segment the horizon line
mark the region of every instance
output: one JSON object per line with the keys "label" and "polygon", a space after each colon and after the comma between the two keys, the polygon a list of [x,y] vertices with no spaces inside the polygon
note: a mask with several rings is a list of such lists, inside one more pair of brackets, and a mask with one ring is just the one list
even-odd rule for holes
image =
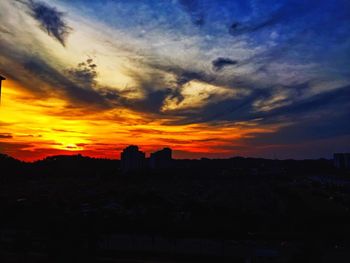
{"label": "horizon line", "polygon": [[[316,158],[305,158],[301,159],[289,158],[268,158],[264,157],[244,156],[236,155],[236,156],[217,158],[202,157],[196,158],[172,158],[172,160],[191,160],[196,161],[207,160],[227,160],[236,158],[251,159],[260,159],[267,160],[284,161],[291,160],[295,161],[316,160],[332,160],[335,158],[326,158],[322,157]],[[28,163],[33,163],[41,161],[44,161],[45,159],[57,157],[75,157],[80,156],[84,158],[97,159],[116,161],[121,161],[121,158],[117,158],[99,157],[95,157],[78,153],[76,154],[66,154],[48,155],[43,158],[30,161],[22,160],[24,159],[14,157],[8,154],[0,152],[0,156],[3,155],[21,162]],[[150,157],[146,157],[145,159],[150,159]],[[347,154],[345,153],[340,153],[343,154]],[[337,154],[339,153],[335,153],[333,154]]]}

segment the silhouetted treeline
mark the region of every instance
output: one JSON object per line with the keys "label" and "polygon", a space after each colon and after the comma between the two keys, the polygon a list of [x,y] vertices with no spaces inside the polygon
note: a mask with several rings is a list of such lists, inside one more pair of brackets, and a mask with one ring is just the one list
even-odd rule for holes
{"label": "silhouetted treeline", "polygon": [[4,180],[14,180],[35,178],[43,176],[49,176],[53,177],[58,176],[62,177],[83,176],[83,177],[115,175],[118,171],[120,164],[119,160],[102,159],[86,157],[80,155],[66,156],[54,156],[45,158],[45,159],[33,162],[22,162],[6,155],[0,155],[1,175],[0,177]]}
{"label": "silhouetted treeline", "polygon": [[296,176],[312,173],[320,173],[335,171],[335,169],[331,160],[324,159],[312,160],[275,160],[259,158],[252,158],[234,157],[236,158],[222,159],[213,159],[203,158],[199,160],[175,160],[175,169],[191,172],[195,171],[198,176],[218,174],[219,171],[222,174],[240,175],[249,174],[274,174],[283,175],[292,174]]}
{"label": "silhouetted treeline", "polygon": [[[198,176],[198,177],[227,175],[262,174],[275,174],[284,175],[293,174],[293,176],[299,176],[305,174],[315,173],[336,172],[331,160],[324,159],[314,160],[274,160],[258,158],[250,158],[237,157],[226,159],[211,159],[203,158],[199,160],[173,160],[173,164],[171,168],[167,170],[162,169],[161,171],[145,169],[138,174],[149,174],[166,173],[173,174]],[[7,180],[30,177],[47,176],[110,176],[120,175],[120,161],[116,160],[92,158],[79,155],[67,156],[54,156],[30,163],[17,160],[9,156],[0,154],[1,175],[2,179],[6,178]]]}

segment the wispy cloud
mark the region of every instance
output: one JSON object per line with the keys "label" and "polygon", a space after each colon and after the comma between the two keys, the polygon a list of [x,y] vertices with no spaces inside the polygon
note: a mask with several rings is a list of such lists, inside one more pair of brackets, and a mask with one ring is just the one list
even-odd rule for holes
{"label": "wispy cloud", "polygon": [[[327,105],[327,114],[342,120],[346,117],[342,112],[348,109],[347,101],[331,99],[342,94],[347,96],[344,90],[350,83],[348,68],[349,48],[349,15],[345,13],[349,4],[344,0],[337,0],[335,4],[322,1],[285,0],[281,1],[203,1],[189,0],[167,1],[105,1],[103,5],[98,1],[51,1],[1,1],[0,6],[1,35],[0,50],[0,70],[36,97],[57,98],[67,103],[59,109],[47,109],[48,113],[68,118],[73,111],[76,119],[99,112],[106,121],[122,123],[127,126],[158,120],[169,129],[198,124],[218,130],[224,121],[232,124],[257,120],[257,125],[289,125],[302,133],[305,123],[298,116],[316,116],[322,112],[322,106]],[[126,118],[117,111],[131,111],[139,117]],[[273,137],[261,136],[257,133],[253,137],[266,138],[266,143],[272,143]],[[315,122],[321,127],[327,118],[316,118]],[[324,129],[321,133],[337,136],[331,129]],[[350,132],[349,127],[343,125],[344,133]],[[181,137],[173,140],[181,142]],[[284,133],[287,138],[292,134]]]}

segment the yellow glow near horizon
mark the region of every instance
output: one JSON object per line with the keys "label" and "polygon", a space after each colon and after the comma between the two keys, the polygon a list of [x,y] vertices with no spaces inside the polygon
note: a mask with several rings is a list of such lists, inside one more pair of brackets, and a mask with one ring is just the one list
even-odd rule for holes
{"label": "yellow glow near horizon", "polygon": [[207,124],[168,125],[164,123],[169,120],[157,120],[146,114],[134,112],[126,109],[95,110],[86,108],[73,108],[64,100],[60,98],[39,98],[9,79],[3,84],[3,101],[0,111],[0,136],[0,151],[24,160],[33,160],[54,154],[80,153],[96,157],[118,158],[122,148],[130,144],[139,144],[144,151],[149,152],[164,146],[168,146],[181,153],[205,154],[210,153],[228,155],[234,151],[226,146],[241,146],[241,139],[246,138],[255,133],[273,132],[277,127],[259,127],[253,122],[245,124],[243,123],[234,125],[223,122],[220,126],[211,126]]}
{"label": "yellow glow near horizon", "polygon": [[47,111],[54,109],[59,109],[65,106],[65,102],[59,99],[49,98],[41,100],[21,88],[15,83],[11,81],[7,81],[3,90],[3,101],[0,112],[1,122],[5,123],[2,131],[6,130],[7,134],[11,134],[12,138],[7,140],[31,144],[30,150],[45,146],[54,149],[59,149],[72,150],[83,149],[71,146],[81,143],[89,143],[88,135],[83,133],[86,128],[84,122],[80,120],[71,120],[48,114]]}

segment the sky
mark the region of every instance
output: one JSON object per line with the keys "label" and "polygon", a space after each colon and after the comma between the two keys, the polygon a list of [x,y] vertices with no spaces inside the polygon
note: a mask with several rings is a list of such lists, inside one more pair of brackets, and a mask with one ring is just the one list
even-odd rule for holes
{"label": "sky", "polygon": [[350,0],[344,0],[162,0],[88,0],[0,0],[0,74],[8,78],[3,82],[0,112],[0,152],[28,161],[38,160],[50,155],[77,154],[105,158],[119,158],[122,148],[134,143],[148,154],[163,147],[172,147],[175,158],[226,158],[234,156],[245,156],[271,158],[331,158],[334,152],[350,152]]}

